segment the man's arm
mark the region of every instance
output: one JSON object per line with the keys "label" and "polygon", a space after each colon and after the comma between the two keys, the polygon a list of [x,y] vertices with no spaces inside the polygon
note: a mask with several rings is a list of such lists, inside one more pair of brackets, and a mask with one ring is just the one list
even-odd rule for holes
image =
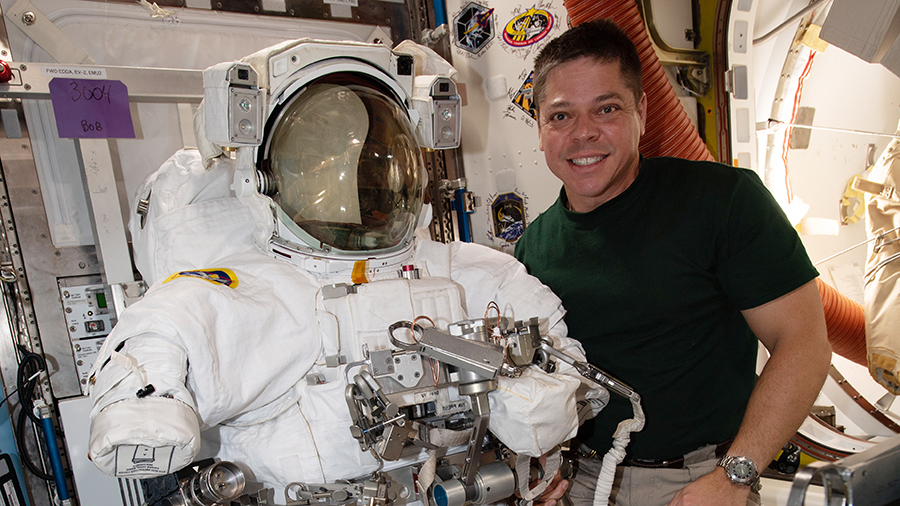
{"label": "man's arm", "polygon": [[[766,304],[742,312],[748,324],[770,355],[753,391],[739,431],[728,453],[751,458],[761,472],[796,431],[807,415],[824,382],[831,359],[831,349],[828,342],[821,299],[814,280]],[[689,485],[677,493],[669,506],[722,505],[744,506],[750,487],[732,484],[720,466],[715,471]]]}

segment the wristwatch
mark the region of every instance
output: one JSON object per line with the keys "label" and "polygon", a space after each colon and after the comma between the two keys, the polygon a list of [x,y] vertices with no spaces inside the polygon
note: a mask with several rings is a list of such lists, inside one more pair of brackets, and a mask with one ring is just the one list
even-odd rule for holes
{"label": "wristwatch", "polygon": [[759,474],[755,463],[747,457],[741,456],[725,455],[717,462],[717,466],[723,467],[729,479],[735,484],[751,486],[758,480]]}

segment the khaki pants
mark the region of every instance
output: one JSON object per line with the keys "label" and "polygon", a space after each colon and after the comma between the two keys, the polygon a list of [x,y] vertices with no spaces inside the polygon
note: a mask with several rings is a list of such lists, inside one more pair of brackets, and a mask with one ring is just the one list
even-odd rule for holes
{"label": "khaki pants", "polygon": [[[711,445],[691,452],[685,455],[685,466],[681,469],[656,469],[622,466],[618,466],[609,502],[609,506],[666,506],[674,496],[676,492],[697,479],[713,471],[718,460],[715,455],[715,446]],[[602,462],[602,455],[590,458],[579,457],[577,473],[569,489],[569,496],[574,506],[593,506],[594,490]],[[761,506],[758,482],[748,497],[747,506]]]}

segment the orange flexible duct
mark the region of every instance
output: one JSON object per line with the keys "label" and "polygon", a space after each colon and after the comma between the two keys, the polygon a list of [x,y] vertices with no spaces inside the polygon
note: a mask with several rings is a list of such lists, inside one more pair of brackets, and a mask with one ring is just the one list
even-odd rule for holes
{"label": "orange flexible duct", "polygon": [[823,304],[829,341],[834,352],[854,362],[867,367],[867,352],[865,336],[865,319],[863,306],[841,294],[835,289],[817,277],[816,281]]}
{"label": "orange flexible duct", "polygon": [[[634,0],[564,0],[571,24],[575,25],[595,19],[607,18],[613,21],[628,34],[637,47],[642,63],[644,90],[648,95],[647,130],[640,140],[640,152],[646,157],[669,156],[698,160],[713,160],[712,156],[692,125],[665,74],[653,48]],[[834,352],[856,363],[867,366],[864,308],[841,294],[818,278],[816,280],[823,303],[829,340]]]}
{"label": "orange flexible duct", "polygon": [[625,31],[635,44],[642,62],[643,84],[648,100],[647,123],[645,132],[640,141],[640,152],[647,157],[669,156],[697,160],[715,160],[691,123],[664,72],[644,27],[643,21],[634,0],[563,0],[572,25],[595,19],[609,18]]}

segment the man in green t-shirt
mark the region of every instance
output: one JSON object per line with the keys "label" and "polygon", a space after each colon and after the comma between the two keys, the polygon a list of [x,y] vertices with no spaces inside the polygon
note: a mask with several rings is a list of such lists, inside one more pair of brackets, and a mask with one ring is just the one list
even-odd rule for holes
{"label": "man in green t-shirt", "polygon": [[[625,461],[617,469],[611,503],[620,506],[686,505],[739,506],[758,503],[758,475],[800,426],[823,383],[831,359],[821,302],[814,279],[817,275],[798,237],[775,201],[754,172],[715,163],[666,158],[644,159],[637,149],[644,130],[647,107],[637,50],[625,34],[608,20],[580,24],[547,45],[535,60],[534,94],[538,115],[539,143],[550,169],[564,184],[557,202],[530,225],[516,247],[516,258],[563,299],[569,333],[583,344],[589,361],[632,386],[641,395],[646,421],[643,431],[632,434]],[[584,450],[570,496],[577,506],[591,504],[601,458],[610,447],[617,422],[632,416],[629,401],[615,398],[578,432]],[[771,355],[757,380],[756,365],[758,341]]]}

